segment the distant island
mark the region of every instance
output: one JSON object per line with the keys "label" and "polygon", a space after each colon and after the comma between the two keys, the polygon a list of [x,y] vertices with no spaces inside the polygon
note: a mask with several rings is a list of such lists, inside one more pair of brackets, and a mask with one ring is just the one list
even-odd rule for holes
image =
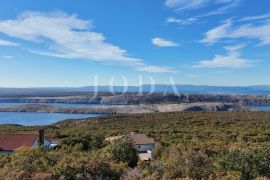
{"label": "distant island", "polygon": [[24,91],[18,91],[17,93],[10,91],[9,94],[4,93],[0,93],[0,103],[57,103],[80,104],[99,104],[122,105],[128,105],[151,104],[170,104],[193,103],[217,102],[224,103],[231,103],[238,104],[246,106],[257,105],[263,106],[264,105],[270,105],[270,95],[241,95],[219,94],[202,94],[182,93],[178,94],[170,93],[165,94],[163,93],[145,93],[141,94],[135,93],[123,93],[99,92],[96,94],[92,92],[53,92],[49,91],[39,92],[35,92],[31,93]]}

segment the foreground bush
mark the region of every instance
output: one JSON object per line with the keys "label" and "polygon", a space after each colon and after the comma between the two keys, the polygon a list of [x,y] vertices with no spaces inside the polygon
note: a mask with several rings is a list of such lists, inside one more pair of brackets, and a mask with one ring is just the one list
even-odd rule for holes
{"label": "foreground bush", "polygon": [[[129,166],[135,166],[137,162],[137,155],[133,146],[129,141],[123,140],[111,143],[104,147],[103,143],[100,149],[96,148],[101,144],[99,140],[93,141],[94,137],[90,137],[87,143],[85,137],[82,141],[86,144],[95,144],[95,151],[92,146],[91,151],[86,151],[83,147],[80,151],[76,145],[73,147],[70,145],[52,151],[48,151],[43,148],[34,149],[23,147],[19,149],[11,155],[0,154],[0,179],[9,179],[13,180],[20,179],[119,179],[123,170]],[[73,138],[71,140],[67,140],[67,142],[79,142]]]}
{"label": "foreground bush", "polygon": [[[39,149],[32,149],[24,147],[22,147],[10,156],[8,158],[4,158],[6,160],[4,166],[2,165],[3,168],[1,168],[0,173],[1,173],[0,177],[8,177],[11,179],[17,179],[30,178],[32,174],[34,174],[38,172],[47,172],[49,169],[53,164],[53,159],[50,158],[48,153],[46,153],[45,149],[41,148]],[[2,158],[3,159],[3,155]]]}
{"label": "foreground bush", "polygon": [[137,155],[137,153],[133,145],[129,140],[130,139],[120,139],[122,140],[118,140],[111,143],[105,148],[104,153],[106,154],[105,156],[111,160],[116,163],[126,163],[128,166],[132,167],[136,166],[138,158]]}
{"label": "foreground bush", "polygon": [[233,150],[225,153],[221,155],[221,157],[219,160],[219,166],[222,171],[226,172],[233,171],[238,172],[241,174],[241,178],[249,180],[258,177],[266,177],[270,178],[270,149],[259,149],[242,151],[237,149],[238,150]]}
{"label": "foreground bush", "polygon": [[70,179],[82,178],[83,179],[97,179],[95,178],[102,179],[118,179],[119,176],[117,172],[114,171],[111,167],[109,162],[103,159],[99,159],[93,156],[93,154],[87,153],[79,153],[75,152],[75,153],[64,155],[60,161],[54,166],[50,169],[52,169],[52,174],[53,174],[55,178]]}

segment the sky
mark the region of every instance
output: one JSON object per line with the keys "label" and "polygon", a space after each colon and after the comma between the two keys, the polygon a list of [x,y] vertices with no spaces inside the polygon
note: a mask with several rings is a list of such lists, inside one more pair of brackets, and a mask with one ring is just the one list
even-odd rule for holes
{"label": "sky", "polygon": [[56,1],[48,0],[14,0],[10,1],[0,0],[0,87],[75,87],[95,85],[136,85],[152,83],[159,84],[167,84],[174,83],[179,84],[231,86],[270,85],[270,0],[257,1],[253,0],[109,0],[80,0],[72,1],[60,0]]}

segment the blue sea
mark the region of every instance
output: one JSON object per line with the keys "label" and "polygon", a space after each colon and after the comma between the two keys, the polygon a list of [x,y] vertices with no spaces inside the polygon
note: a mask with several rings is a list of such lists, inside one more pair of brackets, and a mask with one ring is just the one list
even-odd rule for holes
{"label": "blue sea", "polygon": [[270,111],[270,106],[248,106],[249,108],[261,111]]}
{"label": "blue sea", "polygon": [[[76,104],[60,103],[40,103],[38,104],[54,105],[52,106],[67,107],[76,107],[91,106],[111,106],[107,104]],[[12,106],[21,105],[30,104],[30,103],[2,103],[0,101],[0,107],[5,107]],[[35,103],[31,103],[32,104],[36,104]],[[36,103],[37,104],[39,103]]]}
{"label": "blue sea", "polygon": [[[71,114],[51,113],[38,113],[18,112],[0,112],[0,124],[16,124],[26,126],[32,126],[49,125],[57,122],[60,121],[68,119],[81,119],[91,117],[95,117],[99,115],[95,114]],[[51,105],[65,107],[73,107],[92,106],[106,106],[108,105],[98,104],[75,104],[55,103],[48,103],[48,105]],[[11,106],[22,105],[26,103],[0,103],[0,107],[4,107]]]}
{"label": "blue sea", "polygon": [[93,114],[70,114],[50,113],[38,113],[18,112],[0,112],[0,124],[16,124],[26,126],[32,126],[49,125],[57,122],[62,120],[69,119],[81,119],[91,117],[95,117],[99,115]]}

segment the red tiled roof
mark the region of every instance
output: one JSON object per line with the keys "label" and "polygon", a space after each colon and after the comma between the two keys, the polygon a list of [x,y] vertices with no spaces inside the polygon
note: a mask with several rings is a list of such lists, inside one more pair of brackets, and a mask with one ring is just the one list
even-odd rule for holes
{"label": "red tiled roof", "polygon": [[153,144],[154,144],[154,139],[152,138],[147,137],[145,134],[133,134],[132,133],[131,138],[134,144],[138,145]]}
{"label": "red tiled roof", "polygon": [[33,147],[32,146],[38,138],[38,135],[36,134],[7,134],[5,135],[0,135],[0,149],[3,150],[7,150],[5,151],[11,150],[15,150],[23,146],[29,147]]}

